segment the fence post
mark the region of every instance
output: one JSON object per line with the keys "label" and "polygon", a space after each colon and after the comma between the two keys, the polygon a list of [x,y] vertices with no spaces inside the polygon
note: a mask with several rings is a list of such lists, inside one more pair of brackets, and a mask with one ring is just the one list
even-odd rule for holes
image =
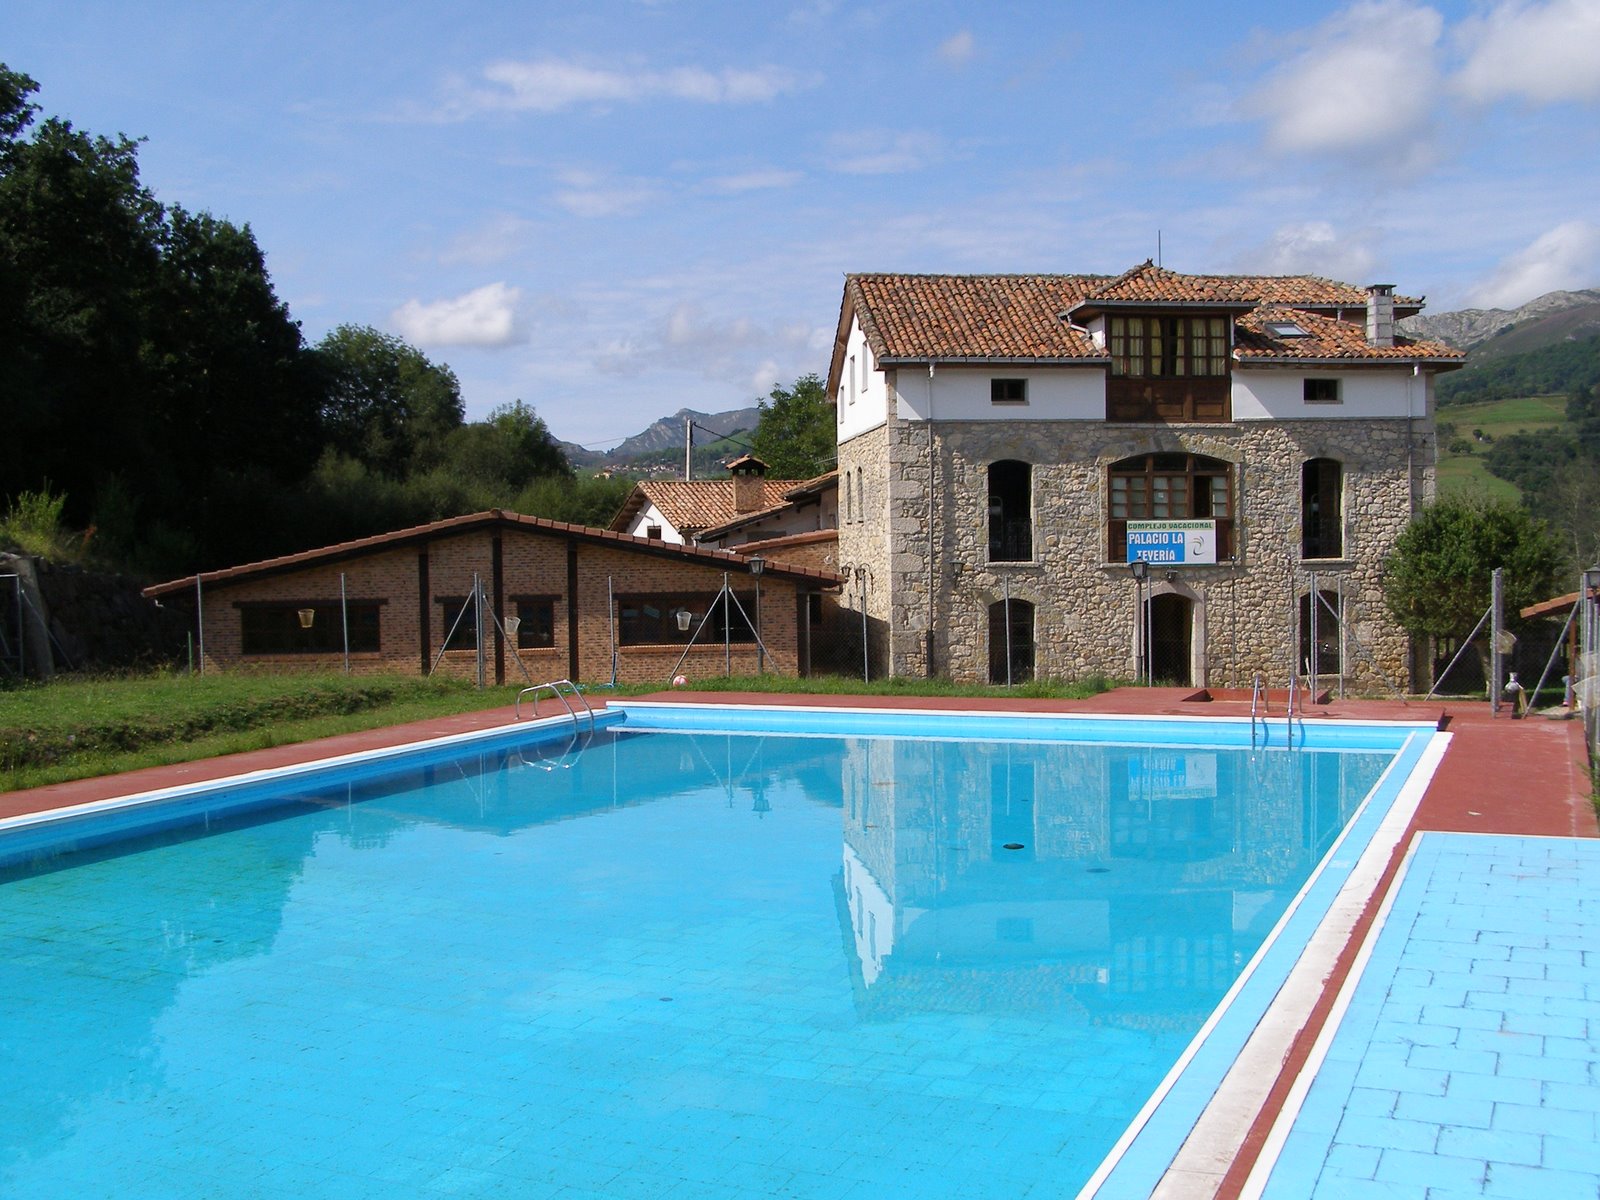
{"label": "fence post", "polygon": [[1501,698],[1503,663],[1501,644],[1503,628],[1503,568],[1495,568],[1492,573],[1491,590],[1490,661],[1491,667],[1489,685],[1492,715],[1498,716],[1501,708]]}

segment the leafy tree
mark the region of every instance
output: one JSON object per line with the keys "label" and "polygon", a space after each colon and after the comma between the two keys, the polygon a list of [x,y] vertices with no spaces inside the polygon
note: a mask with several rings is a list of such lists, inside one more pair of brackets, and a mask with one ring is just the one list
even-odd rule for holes
{"label": "leafy tree", "polygon": [[323,425],[328,444],[336,450],[396,479],[415,469],[429,469],[442,461],[446,436],[462,425],[464,408],[457,379],[448,366],[436,365],[404,340],[365,326],[341,325],[314,347],[325,384]]}
{"label": "leafy tree", "polygon": [[1384,571],[1385,603],[1398,622],[1412,634],[1459,638],[1468,636],[1491,603],[1492,570],[1503,567],[1504,605],[1508,623],[1515,623],[1519,609],[1551,596],[1561,562],[1561,550],[1545,527],[1521,507],[1501,501],[1443,500],[1422,510],[1401,535]]}
{"label": "leafy tree", "polygon": [[570,478],[572,471],[565,454],[536,411],[519,400],[493,410],[486,421],[466,424],[451,433],[447,447],[448,468],[465,479],[474,479],[504,494],[501,504],[508,503],[512,495],[535,480],[548,476]]}
{"label": "leafy tree", "polygon": [[142,463],[153,453],[141,407],[143,376],[138,359],[145,334],[143,315],[157,280],[161,208],[139,181],[134,141],[86,136],[61,119],[47,119],[25,139],[38,109],[27,99],[38,85],[0,65],[0,256],[0,376],[6,381],[8,442],[27,451],[0,459],[0,493],[14,494],[52,479],[69,497],[68,520],[86,521],[98,477],[118,463]]}
{"label": "leafy tree", "polygon": [[[37,123],[33,80],[0,65],[0,330],[0,379],[5,380],[7,440],[26,451],[0,456],[0,495],[15,495],[51,480],[69,496],[67,520],[80,526],[104,520],[107,544],[153,569],[237,560],[238,541],[261,535],[267,524],[249,516],[251,496],[301,480],[318,456],[320,403],[298,328],[276,296],[249,227],[160,205],[140,181],[135,140],[90,136],[57,117]],[[152,546],[183,554],[180,562],[151,561]]]}
{"label": "leafy tree", "polygon": [[824,383],[814,372],[796,380],[792,388],[773,387],[768,399],[758,402],[760,416],[752,441],[755,455],[767,463],[771,478],[810,479],[831,469],[837,458],[834,409],[828,401]]}

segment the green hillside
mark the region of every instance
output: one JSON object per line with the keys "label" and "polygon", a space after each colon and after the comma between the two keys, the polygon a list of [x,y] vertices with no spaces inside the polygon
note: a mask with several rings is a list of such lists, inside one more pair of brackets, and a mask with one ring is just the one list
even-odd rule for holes
{"label": "green hillside", "polygon": [[1489,474],[1485,462],[1488,451],[1506,436],[1519,433],[1534,433],[1562,427],[1566,422],[1566,395],[1544,395],[1453,405],[1439,408],[1437,425],[1439,440],[1438,489],[1441,497],[1485,495],[1513,500],[1521,499],[1519,491],[1513,484]]}
{"label": "green hillside", "polygon": [[1491,343],[1471,350],[1467,367],[1440,378],[1435,392],[1441,411],[1450,410],[1451,419],[1460,406],[1483,402],[1553,394],[1569,395],[1600,384],[1600,335],[1560,342],[1501,357],[1489,357]]}

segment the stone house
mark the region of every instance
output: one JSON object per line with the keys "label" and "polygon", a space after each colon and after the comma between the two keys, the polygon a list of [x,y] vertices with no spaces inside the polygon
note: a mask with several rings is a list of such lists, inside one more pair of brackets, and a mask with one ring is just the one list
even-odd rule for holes
{"label": "stone house", "polygon": [[1395,322],[1423,306],[1382,284],[1363,289],[1315,277],[1185,275],[1146,263],[1120,275],[950,276],[862,274],[847,276],[827,386],[837,409],[840,519],[838,569],[848,580],[840,602],[867,615],[877,671],[994,681],[1101,674],[1198,686],[1248,686],[1256,672],[1281,689],[1292,672],[1384,691],[1406,687],[1414,666],[1407,637],[1383,609],[1381,578],[1385,555],[1435,485],[1434,376],[1465,361],[1459,350],[1396,334]]}
{"label": "stone house", "polygon": [[815,594],[838,589],[839,577],[830,570],[695,546],[678,545],[503,511],[491,510],[283,557],[199,574],[149,587],[145,596],[198,599],[200,646],[204,669],[343,669],[356,673],[413,672],[475,677],[479,669],[479,611],[483,627],[484,677],[498,684],[564,678],[587,683],[668,681],[676,669],[691,678],[770,671],[788,675],[809,674]]}

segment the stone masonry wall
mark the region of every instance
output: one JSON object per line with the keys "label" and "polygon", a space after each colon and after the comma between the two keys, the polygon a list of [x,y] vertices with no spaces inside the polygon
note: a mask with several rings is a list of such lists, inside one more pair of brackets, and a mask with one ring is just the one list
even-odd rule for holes
{"label": "stone masonry wall", "polygon": [[[1202,454],[1235,464],[1236,562],[1153,572],[1151,594],[1178,593],[1193,602],[1194,684],[1246,687],[1256,670],[1282,687],[1298,654],[1294,633],[1298,603],[1316,570],[1318,590],[1343,593],[1347,630],[1347,677],[1356,689],[1387,691],[1408,686],[1408,641],[1383,608],[1380,577],[1384,560],[1418,504],[1432,495],[1432,427],[1400,421],[1307,421],[1167,426],[1053,422],[936,422],[931,425],[935,486],[928,496],[929,424],[896,422],[841,446],[841,470],[859,467],[886,491],[887,512],[841,529],[841,569],[865,562],[890,585],[869,597],[870,613],[887,620],[886,651],[895,674],[927,673],[922,634],[929,627],[928,541],[938,545],[932,589],[933,673],[981,681],[988,676],[988,606],[1006,595],[1035,604],[1036,675],[1071,679],[1094,673],[1130,678],[1135,672],[1135,588],[1126,564],[1106,562],[1106,467],[1119,459],[1154,452]],[[1031,462],[1035,562],[988,563],[987,465],[1004,458]],[[1344,557],[1305,563],[1300,558],[1301,463],[1319,456],[1343,463]]]}

